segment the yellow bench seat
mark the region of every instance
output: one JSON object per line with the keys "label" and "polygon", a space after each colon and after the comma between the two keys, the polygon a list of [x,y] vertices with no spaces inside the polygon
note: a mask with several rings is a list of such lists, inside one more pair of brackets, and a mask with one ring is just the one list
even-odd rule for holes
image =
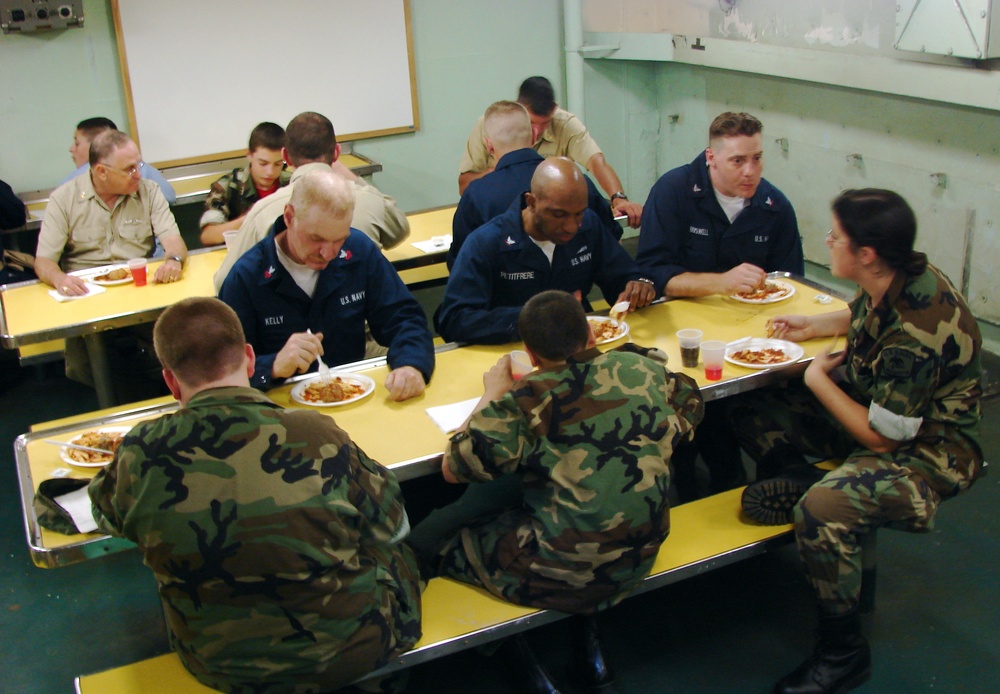
{"label": "yellow bench seat", "polygon": [[[756,555],[792,541],[792,525],[762,526],[746,520],[740,511],[740,488],[679,506],[671,510],[671,533],[661,548],[652,571],[635,593],[640,593]],[[377,672],[384,674],[425,662],[566,617],[564,613],[517,606],[498,599],[484,590],[446,578],[432,579],[423,595],[423,636],[415,647]],[[173,652],[102,672],[75,678],[78,694],[202,694],[214,691],[202,685],[184,669],[177,655]]]}

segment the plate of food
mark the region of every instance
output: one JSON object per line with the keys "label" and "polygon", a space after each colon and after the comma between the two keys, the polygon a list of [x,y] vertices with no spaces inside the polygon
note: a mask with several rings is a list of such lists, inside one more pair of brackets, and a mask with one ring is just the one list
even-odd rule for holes
{"label": "plate of food", "polygon": [[596,339],[596,344],[601,345],[613,342],[623,338],[629,334],[629,327],[627,323],[607,317],[588,316],[587,319],[594,332]]}
{"label": "plate of food", "polygon": [[736,293],[731,295],[731,298],[744,303],[761,304],[767,304],[787,299],[795,294],[795,288],[792,284],[778,280],[772,279],[766,279],[762,286],[759,285],[749,292]]}
{"label": "plate of food", "polygon": [[91,277],[89,281],[102,286],[113,286],[131,283],[133,280],[130,270],[126,267],[120,266],[118,267],[106,268],[99,273]]}
{"label": "plate of food", "polygon": [[798,344],[783,340],[767,338],[753,338],[749,340],[742,341],[727,348],[725,358],[730,363],[753,369],[767,369],[789,365],[801,359],[804,354],[803,348]]}
{"label": "plate of food", "polygon": [[291,392],[292,399],[299,403],[309,405],[321,407],[342,406],[362,399],[374,392],[375,384],[371,378],[360,374],[336,374],[327,379],[321,376],[302,381],[295,385]]}
{"label": "plate of food", "polygon": [[76,448],[64,447],[60,448],[60,456],[68,464],[79,467],[104,467],[114,460],[114,453],[118,448],[124,436],[131,428],[126,426],[118,427],[103,427],[86,431],[70,439],[69,443],[92,448],[110,451],[110,454]]}

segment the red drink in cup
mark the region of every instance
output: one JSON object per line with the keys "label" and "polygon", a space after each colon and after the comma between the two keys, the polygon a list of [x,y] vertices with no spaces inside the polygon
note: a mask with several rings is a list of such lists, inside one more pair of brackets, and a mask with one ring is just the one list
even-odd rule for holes
{"label": "red drink in cup", "polygon": [[519,350],[515,350],[510,353],[511,376],[516,380],[518,380],[529,373],[533,370],[529,355],[525,351]]}
{"label": "red drink in cup", "polygon": [[136,258],[128,260],[128,266],[131,273],[135,286],[145,286],[147,283],[147,262],[145,258]]}
{"label": "red drink in cup", "polygon": [[705,375],[706,379],[711,381],[720,380],[722,376],[723,365],[727,344],[721,341],[706,341],[701,343],[701,350],[705,368]]}

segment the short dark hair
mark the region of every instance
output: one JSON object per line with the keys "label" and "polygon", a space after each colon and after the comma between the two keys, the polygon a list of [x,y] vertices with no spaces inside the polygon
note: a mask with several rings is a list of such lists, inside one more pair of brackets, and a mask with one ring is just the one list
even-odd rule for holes
{"label": "short dark hair", "polygon": [[107,130],[117,130],[116,123],[105,117],[92,117],[81,121],[76,125],[76,130],[82,133],[88,140],[92,140],[95,136]]}
{"label": "short dark hair", "polygon": [[556,106],[553,86],[547,78],[539,76],[533,76],[524,80],[520,86],[517,101],[525,106],[532,113],[538,116],[546,116],[552,113]]}
{"label": "short dark hair", "polygon": [[727,111],[717,116],[712,122],[709,128],[709,141],[724,137],[747,136],[752,136],[762,132],[762,122],[755,117],[745,112],[736,113]]}
{"label": "short dark hair", "polygon": [[589,338],[589,328],[585,313],[580,302],[567,292],[559,290],[547,290],[536,295],[527,302],[519,314],[518,323],[519,334],[526,346],[539,356],[552,361],[562,361],[586,348]]}
{"label": "short dark hair", "polygon": [[297,166],[306,163],[314,162],[333,163],[336,145],[336,138],[334,128],[330,120],[320,114],[313,112],[305,112],[298,115],[291,120],[285,130],[285,144],[291,164]]}
{"label": "short dark hair", "polygon": [[244,331],[237,315],[228,305],[213,297],[192,297],[180,301],[167,308],[156,321],[153,334],[155,351],[163,368],[171,370],[184,383],[194,387],[218,380],[234,372],[244,364],[245,347],[246,343]]}
{"label": "short dark hair", "polygon": [[845,190],[833,201],[831,208],[841,227],[855,249],[862,246],[871,247],[890,268],[914,275],[922,273],[926,267],[927,259],[926,254],[914,250],[917,228],[916,217],[907,202],[898,193],[883,189],[868,188]]}
{"label": "short dark hair", "polygon": [[113,151],[125,145],[131,138],[124,132],[116,130],[106,130],[98,135],[91,141],[89,151],[89,163],[92,168],[101,163],[106,163],[106,161]]}
{"label": "short dark hair", "polygon": [[259,148],[263,148],[271,150],[281,150],[285,145],[285,130],[278,124],[271,122],[260,122],[251,132],[248,145],[248,150],[252,152]]}

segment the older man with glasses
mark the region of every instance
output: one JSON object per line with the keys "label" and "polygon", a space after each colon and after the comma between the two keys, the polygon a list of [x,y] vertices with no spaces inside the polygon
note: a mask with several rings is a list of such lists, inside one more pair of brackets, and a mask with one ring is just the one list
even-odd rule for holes
{"label": "older man with glasses", "polygon": [[164,247],[166,260],[156,271],[155,282],[172,282],[181,278],[187,250],[175,220],[161,191],[155,183],[141,178],[143,163],[137,146],[126,134],[115,130],[107,130],[91,142],[89,175],[76,178],[54,190],[46,208],[37,246],[35,271],[39,278],[66,296],[79,296],[87,293],[85,281],[69,272],[151,255],[156,238]]}
{"label": "older man with glasses", "polygon": [[[143,164],[138,147],[126,134],[116,130],[108,130],[95,138],[90,147],[90,170],[57,188],[50,196],[39,235],[35,261],[35,272],[42,281],[54,287],[63,296],[76,297],[88,294],[87,283],[72,272],[152,255],[157,239],[163,247],[165,259],[155,272],[154,281],[158,283],[174,282],[182,278],[187,249],[167,202],[157,184],[140,176]],[[94,380],[86,348],[80,338],[70,338],[66,344],[66,373],[71,378],[93,386]],[[151,352],[147,329],[128,337],[129,350],[147,354]],[[140,346],[136,349],[132,338],[138,338]]]}

